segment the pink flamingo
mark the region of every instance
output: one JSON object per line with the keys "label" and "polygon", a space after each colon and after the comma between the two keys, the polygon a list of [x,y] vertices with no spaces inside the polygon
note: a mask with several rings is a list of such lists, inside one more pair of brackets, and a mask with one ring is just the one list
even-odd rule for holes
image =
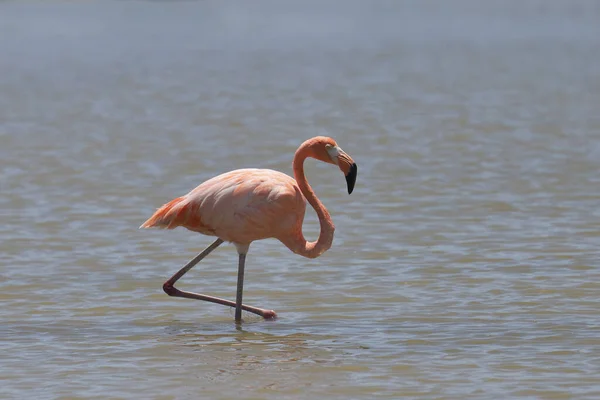
{"label": "pink flamingo", "polygon": [[[178,197],[159,208],[140,228],[154,227],[172,229],[181,226],[195,232],[218,237],[215,241],[163,284],[163,290],[171,296],[203,300],[235,308],[235,322],[241,322],[241,311],[244,310],[261,316],[266,319],[275,319],[276,312],[242,304],[245,259],[251,242],[262,239],[275,238],[279,240],[293,252],[308,258],[316,258],[331,247],[334,234],[334,225],[328,212],[316,196],[306,179],[303,167],[304,160],[309,157],[338,166],[345,176],[349,195],[353,190],[357,174],[357,167],[352,158],[341,149],[333,139],[326,137],[315,137],[304,142],[296,151],[293,161],[294,179],[284,173],[267,169],[238,169],[215,177],[201,184],[185,196]],[[173,284],[224,241],[232,242],[236,246],[239,256],[236,302],[206,295],[178,290]],[[315,210],[320,221],[320,233],[317,241],[309,242],[303,237],[302,228],[307,200]]]}

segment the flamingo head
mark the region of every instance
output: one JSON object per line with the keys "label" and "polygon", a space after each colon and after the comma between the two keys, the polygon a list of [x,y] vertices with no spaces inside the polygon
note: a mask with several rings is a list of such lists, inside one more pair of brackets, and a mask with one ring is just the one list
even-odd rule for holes
{"label": "flamingo head", "polygon": [[326,137],[318,137],[314,142],[313,151],[314,157],[322,161],[336,165],[337,165],[344,174],[346,178],[348,193],[351,194],[354,188],[357,175],[357,166],[353,159],[348,154],[342,150],[332,138]]}

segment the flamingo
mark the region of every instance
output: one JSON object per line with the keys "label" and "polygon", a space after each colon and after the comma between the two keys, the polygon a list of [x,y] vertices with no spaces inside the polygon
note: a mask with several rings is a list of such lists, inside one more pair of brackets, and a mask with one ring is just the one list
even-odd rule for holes
{"label": "flamingo", "polygon": [[[202,300],[235,308],[235,323],[241,323],[242,309],[267,319],[276,319],[275,311],[242,304],[245,262],[247,253],[251,242],[268,238],[276,238],[295,253],[308,258],[317,258],[331,247],[335,228],[329,213],[315,194],[305,177],[303,165],[306,158],[310,157],[337,166],[345,175],[348,193],[352,193],[357,175],[357,166],[351,157],[340,148],[332,138],[319,136],[307,140],[296,150],[293,161],[293,170],[295,179],[281,172],[268,169],[240,169],[221,174],[206,181],[185,195],[174,199],[160,207],[140,228],[155,228],[172,229],[180,226],[201,234],[218,237],[215,241],[182,268],[163,284],[163,290],[170,296]],[[233,243],[238,251],[238,272],[236,302],[202,294],[179,290],[173,286],[181,277],[225,241]],[[301,231],[307,202],[315,209],[320,225],[320,233],[316,242],[308,242]]]}

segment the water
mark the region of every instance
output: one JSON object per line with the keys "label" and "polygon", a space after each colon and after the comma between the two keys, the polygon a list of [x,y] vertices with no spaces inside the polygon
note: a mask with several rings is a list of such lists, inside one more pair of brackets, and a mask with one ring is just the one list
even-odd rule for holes
{"label": "water", "polygon": [[[600,249],[600,8],[597,2],[527,1],[479,2],[474,0],[449,2],[185,2],[0,2],[0,249],[2,256],[0,275],[0,398],[312,399],[385,398],[600,398]],[[245,299],[249,304],[277,310],[281,319],[269,323],[249,314],[241,328],[234,325],[232,311],[221,306],[167,297],[161,283],[213,240],[187,231],[138,231],[138,227],[158,206],[220,172],[243,167],[267,167],[291,173],[291,156],[303,139],[320,134],[332,135],[360,166],[355,193],[346,195],[344,177],[333,167],[308,162],[308,179],[331,213],[337,228],[333,248],[316,260],[299,258],[273,239],[253,244],[248,258]],[[234,298],[237,257],[233,245],[221,247],[182,279],[181,288]],[[319,231],[313,211],[309,212],[304,233],[314,241]]]}

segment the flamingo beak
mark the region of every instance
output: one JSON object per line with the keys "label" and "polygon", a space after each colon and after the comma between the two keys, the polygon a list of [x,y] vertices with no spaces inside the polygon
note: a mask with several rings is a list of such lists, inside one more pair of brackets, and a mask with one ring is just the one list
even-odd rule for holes
{"label": "flamingo beak", "polygon": [[351,194],[354,188],[356,180],[357,174],[357,166],[353,159],[338,146],[328,146],[326,147],[330,160],[330,162],[338,166],[344,174],[346,178],[348,193]]}
{"label": "flamingo beak", "polygon": [[356,163],[352,163],[349,171],[345,176],[347,184],[348,192],[348,194],[351,194],[354,188],[357,175],[357,167]]}

